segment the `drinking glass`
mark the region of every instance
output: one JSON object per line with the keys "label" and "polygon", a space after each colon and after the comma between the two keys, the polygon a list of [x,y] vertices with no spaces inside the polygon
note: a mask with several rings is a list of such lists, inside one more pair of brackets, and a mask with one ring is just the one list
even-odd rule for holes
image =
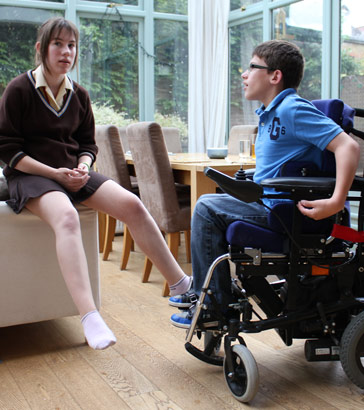
{"label": "drinking glass", "polygon": [[242,159],[249,159],[251,156],[251,143],[250,139],[243,139],[245,140],[240,140],[240,146],[239,157]]}

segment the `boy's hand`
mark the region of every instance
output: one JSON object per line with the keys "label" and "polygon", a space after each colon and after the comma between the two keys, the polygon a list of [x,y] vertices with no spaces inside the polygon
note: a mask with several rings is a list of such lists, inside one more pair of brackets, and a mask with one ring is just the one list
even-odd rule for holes
{"label": "boy's hand", "polygon": [[317,220],[323,219],[331,216],[341,211],[344,207],[344,205],[333,200],[333,198],[328,199],[323,199],[311,201],[306,200],[302,200],[296,205],[302,214],[311,218]]}

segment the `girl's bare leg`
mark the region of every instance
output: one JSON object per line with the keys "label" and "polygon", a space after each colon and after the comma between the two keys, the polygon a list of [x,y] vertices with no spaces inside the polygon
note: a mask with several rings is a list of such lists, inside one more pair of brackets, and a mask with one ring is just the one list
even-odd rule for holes
{"label": "girl's bare leg", "polygon": [[190,285],[190,279],[182,270],[170,252],[166,243],[157,225],[138,197],[123,188],[118,184],[111,180],[102,184],[98,190],[88,199],[83,203],[88,207],[96,209],[112,216],[116,219],[126,223],[135,241],[141,249],[150,259],[157,268],[163,275],[172,289],[176,283],[181,282],[177,287],[177,290],[171,289],[171,294],[183,293],[187,291]]}
{"label": "girl's bare leg", "polygon": [[29,211],[38,216],[51,226],[55,234],[56,242],[56,249],[59,265],[67,287],[78,310],[82,318],[86,338],[90,346],[96,349],[103,349],[115,343],[115,337],[106,325],[97,311],[93,298],[89,277],[87,262],[83,246],[78,212],[74,207],[66,195],[61,192],[56,191],[52,191],[41,196],[41,197],[29,200],[26,206]]}

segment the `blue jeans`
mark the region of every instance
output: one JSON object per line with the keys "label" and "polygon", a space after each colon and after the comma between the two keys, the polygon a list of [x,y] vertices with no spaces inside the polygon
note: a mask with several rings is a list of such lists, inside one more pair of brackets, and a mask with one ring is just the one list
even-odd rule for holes
{"label": "blue jeans", "polygon": [[[191,226],[191,244],[192,266],[194,280],[193,286],[195,293],[199,295],[207,272],[210,266],[216,258],[228,252],[228,243],[225,237],[227,227],[233,222],[237,220],[243,220],[254,223],[261,226],[267,226],[267,212],[264,207],[256,203],[245,203],[226,194],[208,194],[200,197],[194,210]],[[210,287],[218,301],[224,306],[232,302],[231,287],[231,279],[229,265],[229,261],[223,261],[216,268],[210,283]]]}

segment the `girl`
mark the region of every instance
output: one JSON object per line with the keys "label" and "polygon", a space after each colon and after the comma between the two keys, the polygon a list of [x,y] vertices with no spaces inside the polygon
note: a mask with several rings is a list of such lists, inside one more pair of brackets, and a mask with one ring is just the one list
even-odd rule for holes
{"label": "girl", "polygon": [[40,27],[36,44],[36,68],[13,79],[8,85],[0,101],[0,157],[7,165],[3,171],[7,179],[10,196],[8,203],[17,214],[26,208],[49,224],[55,233],[57,255],[61,271],[69,291],[79,312],[87,342],[93,349],[104,349],[114,344],[117,340],[96,309],[91,290],[86,259],[81,236],[79,217],[73,203],[77,202],[110,215],[126,223],[139,246],[161,272],[169,283],[172,295],[183,293],[190,287],[190,278],[184,274],[171,254],[157,226],[137,196],[124,189],[113,181],[90,169],[96,157],[97,149],[94,139],[94,120],[87,91],[65,75],[77,64],[79,32],[74,24],[62,18],[51,18]]}

